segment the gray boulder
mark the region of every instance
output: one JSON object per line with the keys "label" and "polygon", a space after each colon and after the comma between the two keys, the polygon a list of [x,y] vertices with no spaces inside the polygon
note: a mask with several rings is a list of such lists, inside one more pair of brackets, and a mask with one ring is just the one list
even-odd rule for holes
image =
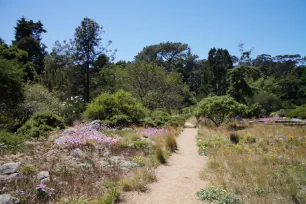
{"label": "gray boulder", "polygon": [[101,121],[99,120],[95,120],[91,122],[90,125],[91,128],[96,130],[100,130],[102,127]]}
{"label": "gray boulder", "polygon": [[9,194],[1,194],[0,197],[0,204],[13,204],[14,202],[14,198]]}
{"label": "gray boulder", "polygon": [[[8,183],[19,178],[19,174],[17,173],[12,173],[14,174],[5,175],[1,175],[0,173],[0,184]],[[1,201],[0,203],[1,204]]]}
{"label": "gray boulder", "polygon": [[17,162],[13,163],[7,163],[0,166],[0,174],[10,174],[17,173],[19,170],[19,168],[21,164],[20,162]]}

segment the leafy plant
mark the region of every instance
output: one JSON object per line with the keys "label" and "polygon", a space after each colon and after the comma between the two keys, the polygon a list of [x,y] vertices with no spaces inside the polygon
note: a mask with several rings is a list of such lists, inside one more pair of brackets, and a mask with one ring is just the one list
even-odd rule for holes
{"label": "leafy plant", "polygon": [[215,201],[219,204],[240,204],[242,203],[240,199],[236,198],[234,195],[229,193],[224,189],[220,186],[211,186],[207,189],[201,189],[198,193],[197,191],[197,195],[201,201]]}
{"label": "leafy plant", "polygon": [[7,151],[18,151],[22,146],[25,140],[25,139],[23,136],[17,135],[2,129],[0,129],[0,152],[3,149]]}
{"label": "leafy plant", "polygon": [[48,133],[56,128],[63,129],[64,129],[65,125],[64,126],[64,121],[61,117],[50,112],[46,112],[42,111],[43,112],[38,112],[33,115],[31,119],[26,122],[19,130],[18,128],[18,134],[25,136],[31,137],[35,137],[37,138],[41,136],[48,136]]}
{"label": "leafy plant", "polygon": [[127,125],[136,124],[140,122],[144,118],[146,113],[146,109],[134,98],[133,98],[131,94],[120,90],[113,94],[107,92],[101,94],[89,104],[85,112],[85,116],[91,119],[99,119],[103,120],[108,124],[113,126],[120,125]]}
{"label": "leafy plant", "polygon": [[215,126],[219,126],[228,119],[238,114],[239,113],[243,112],[244,106],[235,101],[234,99],[228,96],[211,96],[213,97],[208,97],[199,102],[199,103],[196,108],[195,111],[197,118],[204,117],[205,117],[211,120],[215,125]]}

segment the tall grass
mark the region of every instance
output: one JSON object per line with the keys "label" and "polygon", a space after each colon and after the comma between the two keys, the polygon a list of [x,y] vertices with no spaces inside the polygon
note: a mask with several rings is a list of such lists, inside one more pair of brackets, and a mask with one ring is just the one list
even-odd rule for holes
{"label": "tall grass", "polygon": [[203,178],[208,179],[214,185],[220,185],[230,192],[239,195],[241,199],[245,203],[306,203],[306,195],[305,191],[306,185],[306,127],[301,127],[274,125],[256,125],[249,126],[244,129],[233,132],[228,131],[226,128],[212,129],[201,127],[199,131],[198,142],[200,150],[206,152],[209,157],[209,162],[202,174]]}

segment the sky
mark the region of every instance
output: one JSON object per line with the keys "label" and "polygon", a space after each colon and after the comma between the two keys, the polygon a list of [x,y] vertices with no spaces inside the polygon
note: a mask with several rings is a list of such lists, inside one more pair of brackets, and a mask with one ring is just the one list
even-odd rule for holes
{"label": "sky", "polygon": [[75,29],[80,23],[84,17],[89,17],[102,25],[105,32],[101,35],[105,45],[109,39],[113,42],[110,48],[117,49],[116,61],[121,60],[132,61],[137,54],[146,46],[169,41],[187,43],[191,49],[193,54],[197,54],[202,59],[206,59],[209,49],[213,47],[228,49],[232,55],[239,55],[238,44],[243,41],[246,50],[252,49],[254,58],[259,54],[270,54],[274,56],[284,54],[297,54],[306,55],[306,0],[153,0],[76,0],[0,0],[0,37],[10,44],[14,37],[14,27],[16,23],[22,16],[35,21],[40,20],[48,32],[42,35],[48,51],[52,50],[55,41],[61,41],[73,38]]}

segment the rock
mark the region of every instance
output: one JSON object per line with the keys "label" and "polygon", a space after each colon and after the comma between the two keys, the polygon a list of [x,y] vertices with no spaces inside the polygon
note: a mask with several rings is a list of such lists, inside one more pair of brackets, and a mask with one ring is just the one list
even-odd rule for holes
{"label": "rock", "polygon": [[109,162],[105,161],[106,160],[102,160],[98,163],[100,163],[100,167],[102,168],[106,168],[111,166],[110,165]]}
{"label": "rock", "polygon": [[37,176],[37,179],[41,180],[45,178],[49,178],[50,176],[48,171],[40,171]]}
{"label": "rock", "polygon": [[137,167],[141,166],[137,163],[132,161],[123,161],[121,162],[120,162],[119,166],[122,167],[131,168]]}
{"label": "rock", "polygon": [[187,121],[184,125],[185,128],[195,128],[195,125],[192,124],[188,122]]}
{"label": "rock", "polygon": [[85,158],[86,156],[86,155],[81,149],[77,148],[75,150],[74,148],[71,152],[72,156],[78,157],[81,158]]}
{"label": "rock", "polygon": [[112,154],[108,151],[107,151],[103,153],[103,157],[108,157]]}
{"label": "rock", "polygon": [[72,128],[68,129],[67,129],[63,131],[63,135],[69,135],[69,136],[74,134],[75,133],[74,129],[70,129]]}
{"label": "rock", "polygon": [[101,121],[99,120],[95,120],[91,122],[90,125],[91,128],[96,130],[100,130],[102,127]]}
{"label": "rock", "polygon": [[42,184],[48,184],[50,181],[50,175],[48,171],[40,171],[37,176],[37,178],[40,182]]}
{"label": "rock", "polygon": [[277,136],[277,139],[282,141],[288,139],[284,136]]}
{"label": "rock", "polygon": [[9,194],[1,194],[0,197],[0,204],[13,204],[14,202],[14,198]]}
{"label": "rock", "polygon": [[5,175],[1,175],[0,173],[0,184],[3,183],[8,183],[14,180],[18,179],[19,175],[18,173],[12,173],[14,174]]}
{"label": "rock", "polygon": [[119,163],[124,159],[122,157],[118,156],[112,156],[109,160],[111,164],[118,165],[119,165]]}
{"label": "rock", "polygon": [[4,164],[1,166],[0,167],[0,174],[9,174],[16,173],[20,170],[19,169],[21,163],[19,162],[15,162],[17,163],[8,163]]}

